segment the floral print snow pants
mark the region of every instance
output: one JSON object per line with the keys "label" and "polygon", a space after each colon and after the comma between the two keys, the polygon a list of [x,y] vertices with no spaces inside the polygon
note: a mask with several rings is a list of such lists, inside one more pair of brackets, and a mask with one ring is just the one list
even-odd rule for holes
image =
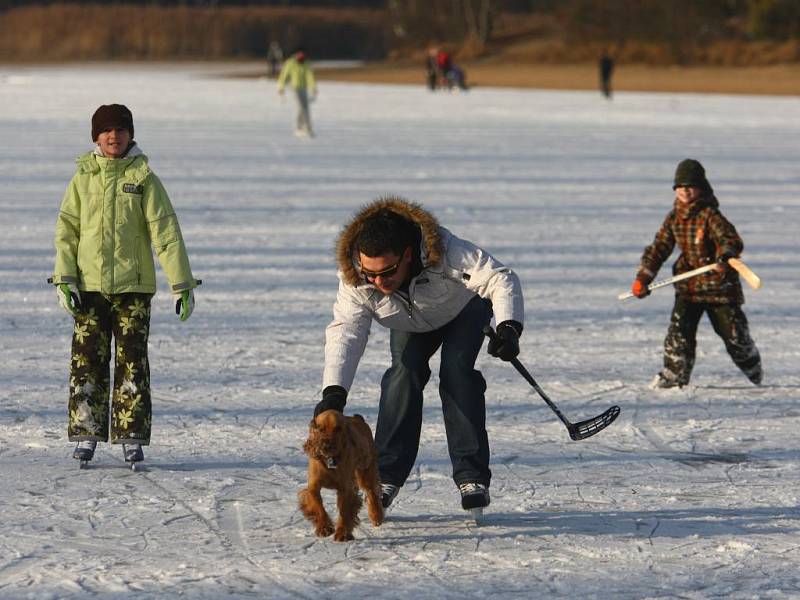
{"label": "floral print snow pants", "polygon": [[[68,434],[70,441],[96,440],[106,442],[110,439],[112,443],[130,443],[149,444],[151,429],[151,405],[148,342],[151,294],[131,293],[108,295],[95,292],[82,292],[73,332],[70,381]],[[115,341],[114,385],[109,412],[110,364],[112,335]]]}

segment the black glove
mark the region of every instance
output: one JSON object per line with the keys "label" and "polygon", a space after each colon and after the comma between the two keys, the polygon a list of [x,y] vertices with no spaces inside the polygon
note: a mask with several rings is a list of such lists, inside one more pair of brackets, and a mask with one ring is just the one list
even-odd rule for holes
{"label": "black glove", "polygon": [[315,405],[314,413],[314,417],[318,416],[320,413],[330,409],[336,410],[342,413],[346,402],[347,392],[342,386],[335,385],[324,387],[322,400]]}
{"label": "black glove", "polygon": [[491,338],[488,345],[487,350],[490,355],[505,361],[509,361],[515,358],[519,353],[519,337],[522,331],[522,324],[513,320],[508,320],[499,324],[496,329],[496,337]]}

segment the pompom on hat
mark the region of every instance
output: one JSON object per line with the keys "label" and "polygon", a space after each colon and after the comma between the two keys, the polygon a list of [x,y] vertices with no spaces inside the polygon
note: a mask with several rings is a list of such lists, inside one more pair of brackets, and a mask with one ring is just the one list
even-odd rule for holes
{"label": "pompom on hat", "polygon": [[128,130],[132,140],[134,136],[134,128],[132,114],[130,110],[125,106],[120,104],[112,104],[108,105],[102,105],[96,110],[91,119],[92,129],[91,133],[93,141],[97,141],[99,134],[113,128],[122,128]]}

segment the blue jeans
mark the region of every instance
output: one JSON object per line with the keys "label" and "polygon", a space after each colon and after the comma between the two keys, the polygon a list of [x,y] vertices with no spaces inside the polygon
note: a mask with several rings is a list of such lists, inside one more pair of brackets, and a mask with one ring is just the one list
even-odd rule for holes
{"label": "blue jeans", "polygon": [[441,346],[440,384],[439,388],[450,457],[455,483],[478,482],[489,485],[490,479],[488,438],[485,426],[485,379],[473,366],[484,341],[483,327],[491,321],[491,302],[475,296],[454,319],[439,329],[424,333],[411,333],[392,330],[390,336],[391,366],[382,377],[381,394],[375,440],[379,455],[379,468],[382,482],[403,485],[416,462],[422,423],[423,390],[431,375],[429,359]]}

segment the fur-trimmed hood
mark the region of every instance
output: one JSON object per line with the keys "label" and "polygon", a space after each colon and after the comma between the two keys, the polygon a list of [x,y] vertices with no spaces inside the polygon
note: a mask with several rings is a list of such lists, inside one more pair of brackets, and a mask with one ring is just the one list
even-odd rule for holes
{"label": "fur-trimmed hood", "polygon": [[438,222],[434,216],[420,205],[396,196],[389,196],[375,200],[359,209],[350,221],[344,225],[336,244],[336,261],[344,282],[349,285],[355,286],[362,282],[359,270],[357,251],[355,245],[365,222],[372,216],[384,209],[397,213],[420,227],[421,237],[420,260],[425,267],[441,262],[443,257],[443,246]]}

